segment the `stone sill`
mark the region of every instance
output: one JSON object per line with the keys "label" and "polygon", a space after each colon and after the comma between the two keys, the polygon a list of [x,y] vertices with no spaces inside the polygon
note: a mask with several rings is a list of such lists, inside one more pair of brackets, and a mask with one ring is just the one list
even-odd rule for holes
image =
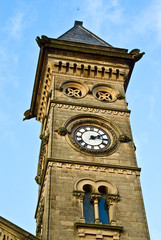
{"label": "stone sill", "polygon": [[114,230],[122,231],[123,230],[123,226],[115,226],[108,224],[104,224],[90,223],[86,223],[76,222],[75,225],[76,228],[80,227],[89,228],[105,229]]}

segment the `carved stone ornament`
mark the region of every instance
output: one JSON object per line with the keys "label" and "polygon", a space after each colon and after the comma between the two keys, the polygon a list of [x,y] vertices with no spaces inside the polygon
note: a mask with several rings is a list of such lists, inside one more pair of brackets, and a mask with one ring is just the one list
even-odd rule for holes
{"label": "carved stone ornament", "polygon": [[39,161],[38,172],[36,177],[35,178],[36,183],[40,185],[41,185],[42,181],[42,177],[44,172],[44,166],[46,159],[47,148],[46,144],[47,146],[49,139],[49,132],[47,131],[45,131],[45,134],[41,135],[41,141],[42,139],[41,144],[40,150]]}
{"label": "carved stone ornament", "polygon": [[50,40],[47,36],[43,35],[42,34],[41,39],[38,35],[36,38],[37,44],[38,42],[39,47],[43,47],[48,45],[50,42]]}
{"label": "carved stone ornament", "polygon": [[35,179],[36,183],[39,184],[41,183],[40,176],[36,176]]}
{"label": "carved stone ornament", "polygon": [[117,99],[121,100],[126,98],[120,93],[116,96],[117,98]]}
{"label": "carved stone ornament", "polygon": [[41,145],[46,145],[47,144],[49,139],[49,135],[50,135],[48,130],[47,130],[42,134],[41,133],[40,138],[42,141]]}
{"label": "carved stone ornament", "polygon": [[99,119],[90,117],[86,118],[82,117],[70,123],[67,127],[68,133],[66,136],[68,141],[76,150],[81,151],[88,154],[102,155],[106,155],[110,154],[117,149],[119,143],[116,132],[115,131],[110,125],[110,124],[104,122]]}
{"label": "carved stone ornament", "polygon": [[41,229],[43,221],[44,207],[44,203],[41,203],[39,210],[37,221],[37,223],[36,236],[39,237],[41,236]]}
{"label": "carved stone ornament", "polygon": [[126,135],[125,134],[121,134],[119,137],[119,141],[122,142],[126,143],[127,142],[131,141],[131,139]]}
{"label": "carved stone ornament", "polygon": [[81,83],[74,81],[69,81],[62,83],[62,84],[60,88],[65,95],[69,97],[76,98],[81,98],[86,97],[84,96],[88,93],[88,89],[87,86]]}
{"label": "carved stone ornament", "polygon": [[94,201],[96,198],[99,202],[101,198],[101,194],[99,193],[92,193],[91,196],[91,201]]}
{"label": "carved stone ornament", "polygon": [[58,129],[54,131],[57,132],[59,135],[64,136],[68,133],[67,129],[63,127],[61,127]]}
{"label": "carved stone ornament", "polygon": [[120,96],[119,92],[117,92],[119,91],[112,88],[107,85],[100,84],[95,86],[94,85],[92,92],[95,98],[100,101],[107,102],[112,102],[116,101],[118,96]]}
{"label": "carved stone ornament", "polygon": [[77,190],[73,191],[73,196],[74,196],[79,199],[82,199],[83,200],[85,195],[84,191],[75,191]]}
{"label": "carved stone ornament", "polygon": [[138,49],[133,49],[129,54],[133,55],[133,58],[135,61],[136,62],[142,58],[142,56],[146,53],[144,52],[140,53],[140,50]]}
{"label": "carved stone ornament", "polygon": [[28,120],[32,118],[32,114],[30,109],[25,111],[23,120]]}
{"label": "carved stone ornament", "polygon": [[119,202],[120,198],[119,195],[109,194],[108,195],[106,199],[107,203],[115,203]]}

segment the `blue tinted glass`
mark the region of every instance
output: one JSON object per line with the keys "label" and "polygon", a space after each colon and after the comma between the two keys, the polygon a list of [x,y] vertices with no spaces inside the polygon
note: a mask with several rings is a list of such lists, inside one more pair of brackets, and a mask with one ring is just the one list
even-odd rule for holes
{"label": "blue tinted glass", "polygon": [[86,222],[90,223],[94,222],[95,218],[94,217],[94,208],[93,203],[91,203],[90,199],[91,193],[89,192],[85,192],[84,202],[83,203],[83,207],[84,217]]}
{"label": "blue tinted glass", "polygon": [[99,218],[102,224],[109,224],[109,221],[108,208],[105,197],[102,196],[102,197],[99,203]]}

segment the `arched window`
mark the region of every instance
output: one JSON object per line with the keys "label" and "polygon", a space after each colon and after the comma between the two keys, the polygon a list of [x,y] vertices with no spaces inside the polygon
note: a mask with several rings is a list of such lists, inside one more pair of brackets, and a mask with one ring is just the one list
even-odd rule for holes
{"label": "arched window", "polygon": [[83,186],[83,189],[85,193],[84,195],[83,206],[83,214],[86,222],[91,223],[93,223],[95,219],[94,213],[94,209],[93,202],[91,200],[91,195],[92,189],[91,185],[87,184]]}
{"label": "arched window", "polygon": [[75,183],[75,190],[73,191],[73,195],[77,197],[79,199],[80,203],[80,215],[81,221],[83,221],[89,223],[97,223],[108,224],[112,224],[116,223],[116,205],[119,200],[119,197],[117,188],[111,183],[107,181],[95,181],[91,179],[82,179]]}
{"label": "arched window", "polygon": [[107,202],[107,197],[108,189],[104,186],[100,186],[98,189],[99,193],[100,191],[101,196],[98,207],[99,213],[99,219],[102,224],[109,224],[109,208]]}

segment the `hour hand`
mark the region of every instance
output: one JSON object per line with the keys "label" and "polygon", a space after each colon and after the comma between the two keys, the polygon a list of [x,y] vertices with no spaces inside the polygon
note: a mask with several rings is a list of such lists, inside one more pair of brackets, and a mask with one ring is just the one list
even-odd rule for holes
{"label": "hour hand", "polygon": [[94,140],[97,139],[101,139],[101,136],[99,135],[96,136],[92,135],[91,134],[90,139]]}

